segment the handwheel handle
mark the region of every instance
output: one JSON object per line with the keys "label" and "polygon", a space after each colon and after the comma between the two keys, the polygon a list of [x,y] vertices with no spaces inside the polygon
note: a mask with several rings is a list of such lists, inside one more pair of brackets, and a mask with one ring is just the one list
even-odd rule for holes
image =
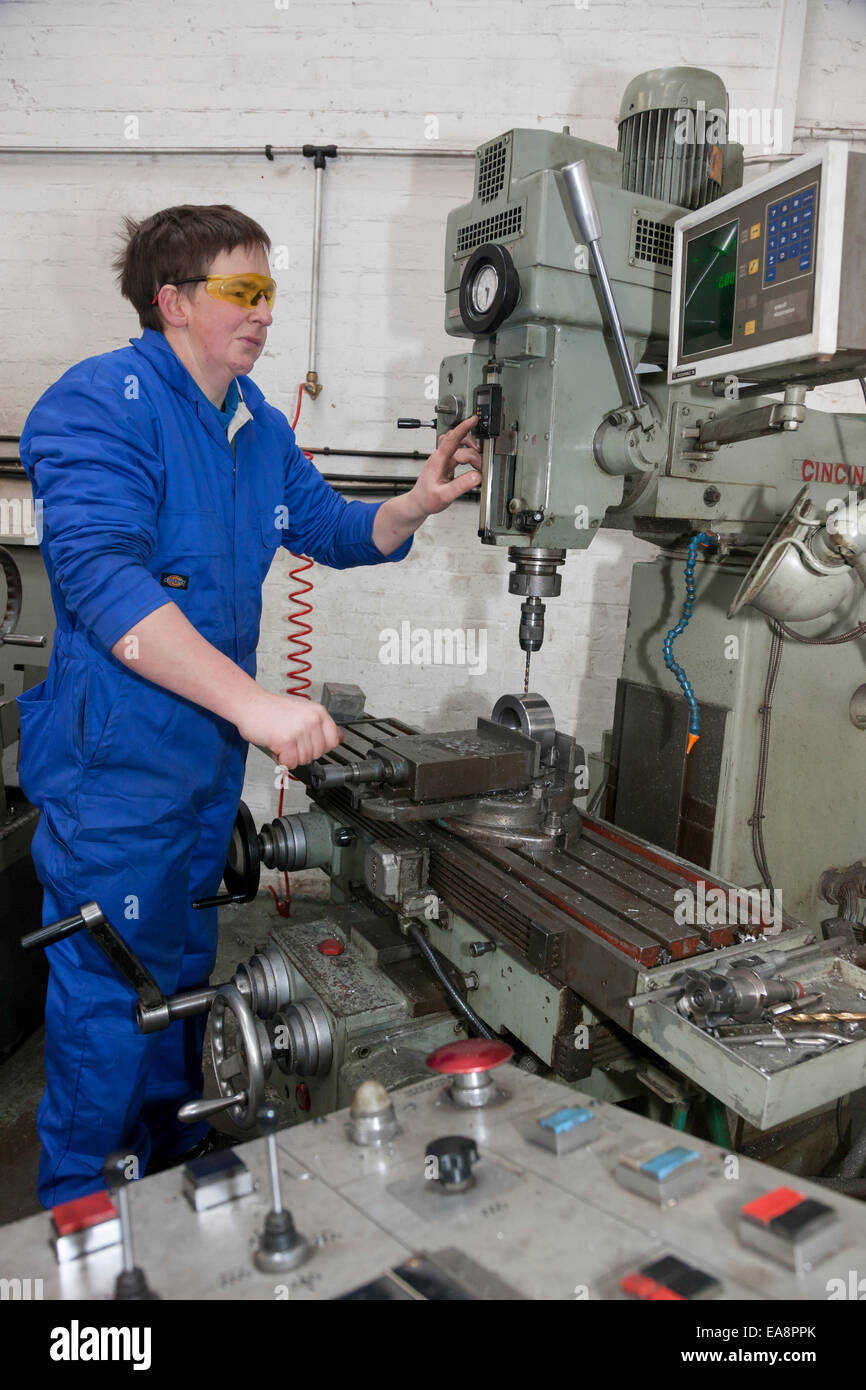
{"label": "handwheel handle", "polygon": [[240,1105],[247,1102],[247,1092],[242,1091],[229,1096],[198,1100],[185,1103],[179,1110],[177,1117],[182,1123],[192,1124],[228,1109],[234,1104]]}

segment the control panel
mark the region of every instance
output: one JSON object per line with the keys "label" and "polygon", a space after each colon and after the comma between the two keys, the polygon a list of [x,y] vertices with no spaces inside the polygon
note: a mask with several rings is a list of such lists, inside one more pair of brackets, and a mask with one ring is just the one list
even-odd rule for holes
{"label": "control panel", "polygon": [[3,1275],[26,1271],[43,1279],[44,1298],[280,1299],[825,1300],[834,1279],[848,1283],[850,1270],[866,1270],[866,1209],[849,1198],[527,1073],[501,1060],[507,1048],[473,1039],[446,1045],[430,1058],[431,1079],[390,1093],[375,1081],[362,1083],[350,1109],[276,1133],[273,1109],[258,1116],[264,1137],[139,1181],[125,1181],[116,1156],[106,1163],[108,1190],[4,1228]]}
{"label": "control panel", "polygon": [[866,350],[866,335],[855,314],[862,308],[857,267],[861,260],[862,219],[866,208],[866,161],[862,156],[828,146],[778,167],[770,174],[678,220],[675,229],[668,381],[703,380],[735,373],[746,379],[813,380],[852,372]]}

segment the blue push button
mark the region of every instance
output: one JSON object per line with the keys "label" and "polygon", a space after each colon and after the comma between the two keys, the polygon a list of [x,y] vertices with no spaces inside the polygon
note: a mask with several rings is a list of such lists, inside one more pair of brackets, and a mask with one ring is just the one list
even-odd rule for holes
{"label": "blue push button", "polygon": [[776,251],[778,244],[778,237],[772,237],[768,239],[768,251]]}
{"label": "blue push button", "polygon": [[789,212],[789,201],[783,201],[780,206],[780,210],[783,215]]}
{"label": "blue push button", "polygon": [[814,186],[805,191],[802,195],[803,204],[811,203],[814,201],[815,191]]}
{"label": "blue push button", "polygon": [[811,259],[809,255],[805,255],[800,258],[799,265],[800,270],[807,271],[810,267],[810,261]]}
{"label": "blue push button", "polygon": [[776,256],[775,251],[767,255],[767,267],[775,265],[776,260]]}
{"label": "blue push button", "polygon": [[801,198],[799,195],[792,198],[792,208],[797,209],[801,206]]}
{"label": "blue push button", "polygon": [[776,272],[775,267],[767,270],[765,279],[767,283],[771,283],[775,282],[776,278]]}
{"label": "blue push button", "polygon": [[773,235],[777,233],[778,229],[778,221],[774,220],[768,224],[768,234]]}
{"label": "blue push button", "polygon": [[796,229],[790,233],[790,239],[791,243],[797,242],[799,239],[799,231]]}
{"label": "blue push button", "polygon": [[783,234],[785,235],[780,235],[778,239],[779,245],[781,247],[786,245],[788,241],[788,234]]}
{"label": "blue push button", "polygon": [[785,261],[787,257],[787,253],[783,250],[778,253],[777,260],[779,264]]}
{"label": "blue push button", "polygon": [[791,227],[795,226],[799,224],[800,218],[799,214],[794,214],[790,219]]}
{"label": "blue push button", "polygon": [[689,1150],[683,1146],[676,1146],[641,1164],[641,1171],[662,1180],[669,1176],[686,1165],[699,1159],[698,1151]]}
{"label": "blue push button", "polygon": [[807,206],[803,208],[802,217],[804,222],[813,218],[813,206]]}
{"label": "blue push button", "polygon": [[779,205],[777,204],[771,206],[769,210],[768,217],[772,219],[778,216],[779,210]]}
{"label": "blue push button", "polygon": [[569,1154],[594,1142],[602,1128],[596,1111],[590,1107],[576,1106],[565,1106],[532,1122],[523,1132],[526,1139],[550,1151],[558,1158]]}
{"label": "blue push button", "polygon": [[584,1124],[594,1118],[594,1112],[590,1109],[583,1107],[565,1107],[539,1121],[540,1125],[551,1130],[557,1134],[567,1133],[577,1126]]}

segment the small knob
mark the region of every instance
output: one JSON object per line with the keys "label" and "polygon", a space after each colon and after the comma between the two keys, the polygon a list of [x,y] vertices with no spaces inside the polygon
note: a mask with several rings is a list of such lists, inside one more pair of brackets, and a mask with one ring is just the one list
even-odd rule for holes
{"label": "small knob", "polygon": [[455,1195],[464,1191],[474,1184],[475,1180],[472,1168],[479,1156],[475,1141],[465,1136],[446,1136],[428,1143],[425,1152],[425,1176],[439,1183],[443,1191],[450,1195]]}
{"label": "small knob", "polygon": [[262,1134],[266,1136],[276,1135],[278,1127],[278,1116],[276,1108],[268,1103],[259,1107],[256,1116],[258,1127]]}
{"label": "small knob", "polygon": [[354,1094],[347,1128],[348,1136],[352,1142],[362,1146],[377,1146],[388,1142],[400,1132],[393,1103],[388,1092],[380,1082],[371,1079],[362,1083]]}

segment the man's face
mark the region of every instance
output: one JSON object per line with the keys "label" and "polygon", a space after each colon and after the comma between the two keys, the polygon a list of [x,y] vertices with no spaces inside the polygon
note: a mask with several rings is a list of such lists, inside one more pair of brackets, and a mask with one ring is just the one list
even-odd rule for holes
{"label": "man's face", "polygon": [[[184,301],[188,311],[187,331],[188,343],[197,365],[206,377],[215,378],[249,374],[263,349],[272,317],[264,298],[252,309],[214,298],[208,293],[205,284],[185,287],[189,292]],[[259,245],[253,247],[237,247],[230,252],[221,252],[206,269],[208,275],[229,275],[250,272],[270,276],[270,270],[264,248]]]}

